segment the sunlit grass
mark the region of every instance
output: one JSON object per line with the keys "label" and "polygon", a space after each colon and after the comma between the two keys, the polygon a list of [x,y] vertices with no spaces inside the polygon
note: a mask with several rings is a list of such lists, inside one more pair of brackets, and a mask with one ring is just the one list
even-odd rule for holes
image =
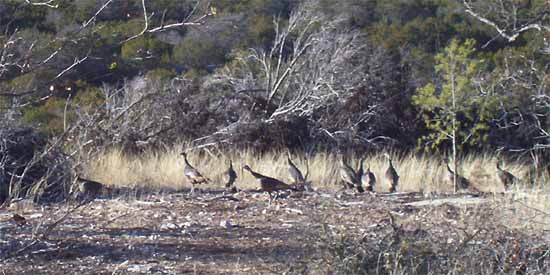
{"label": "sunlit grass", "polygon": [[[111,150],[94,159],[86,165],[86,176],[112,186],[146,186],[154,188],[184,189],[191,187],[183,175],[184,164],[180,145],[166,150],[137,156],[127,156],[119,150]],[[206,176],[212,179],[212,183],[203,188],[221,188],[224,184],[220,175],[226,171],[230,158],[238,175],[237,186],[242,189],[258,189],[258,185],[251,175],[241,168],[247,163],[254,171],[288,182],[287,151],[282,151],[259,155],[250,150],[215,157],[205,153],[189,152],[189,162]],[[433,157],[420,157],[413,154],[401,156],[392,153],[393,164],[400,176],[398,191],[449,192],[453,190],[445,164],[441,159]],[[309,166],[309,178],[314,188],[341,189],[338,156],[326,153],[318,153],[306,159],[305,155],[291,157],[304,174]],[[489,154],[469,155],[460,161],[459,173],[470,180],[477,189],[486,192],[501,192],[505,190],[496,177],[496,157]],[[526,164],[508,162],[503,166],[521,180],[519,186],[514,187],[515,192],[535,191],[541,194],[548,190],[548,185],[538,183],[536,189],[526,182],[530,166]],[[387,158],[381,153],[367,156],[363,169],[370,167],[377,177],[376,192],[386,192],[390,184],[384,180],[384,173],[388,166]],[[352,156],[348,159],[352,167],[357,168],[359,161],[358,156]],[[550,209],[547,199],[539,203],[545,209]]]}
{"label": "sunlit grass", "polygon": [[[184,161],[180,153],[180,147],[176,147],[169,150],[135,156],[127,156],[119,150],[111,150],[94,159],[86,165],[86,172],[87,176],[114,186],[143,186],[181,188],[188,184],[183,174]],[[213,180],[212,187],[219,187],[223,186],[220,175],[227,169],[230,158],[239,177],[236,183],[243,188],[254,188],[256,184],[251,175],[241,169],[243,165],[248,164],[255,171],[284,181],[288,180],[287,152],[274,152],[260,156],[249,150],[234,154],[222,155],[214,157],[204,153],[200,154],[191,152],[188,155],[190,163],[202,173]],[[396,155],[392,156],[394,165],[400,177],[398,191],[452,191],[452,185],[448,178],[448,174],[445,164],[442,160],[435,158],[419,157],[412,154],[400,157]],[[317,153],[306,160],[306,156],[292,156],[293,160],[305,175],[309,166],[309,175],[308,180],[312,181],[313,186],[327,188],[339,188],[339,156],[325,153]],[[469,179],[477,189],[487,192],[503,192],[503,187],[496,178],[496,157],[488,155],[471,155],[460,161],[459,173]],[[385,182],[384,173],[388,166],[388,162],[382,153],[366,157],[364,165],[365,170],[369,167],[375,174],[377,178],[376,190],[382,192],[389,188],[389,184]],[[506,163],[505,168],[521,179],[525,179],[528,172],[527,165],[516,163]],[[351,167],[358,168],[359,158],[355,156],[349,159]]]}

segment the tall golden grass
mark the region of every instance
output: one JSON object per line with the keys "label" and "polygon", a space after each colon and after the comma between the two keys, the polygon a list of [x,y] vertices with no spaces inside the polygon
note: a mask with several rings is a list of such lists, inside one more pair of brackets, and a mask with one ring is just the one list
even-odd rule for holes
{"label": "tall golden grass", "polygon": [[[179,145],[165,151],[148,153],[138,156],[128,156],[118,149],[105,152],[85,165],[85,174],[92,179],[101,181],[113,186],[147,186],[179,189],[189,186],[183,174],[184,164]],[[219,188],[223,186],[220,175],[227,169],[230,158],[238,174],[237,185],[242,188],[256,188],[257,184],[249,173],[243,172],[242,166],[247,163],[254,171],[286,181],[288,177],[286,152],[273,152],[259,156],[249,149],[238,153],[213,157],[206,154],[188,153],[189,162],[205,175],[214,181],[209,187]],[[448,178],[448,174],[444,162],[438,158],[419,157],[413,154],[402,156],[392,154],[393,163],[400,177],[398,191],[452,191],[452,185]],[[503,187],[496,178],[496,157],[488,154],[472,155],[460,160],[459,173],[469,179],[477,189],[487,192],[498,192],[503,191]],[[339,163],[338,156],[325,153],[317,153],[307,161],[305,156],[292,156],[293,160],[304,174],[309,166],[309,179],[314,187],[329,188],[340,188],[339,181]],[[381,154],[366,157],[364,168],[370,167],[377,177],[376,191],[386,191],[389,186],[384,180],[384,173],[388,166],[388,160]],[[529,166],[521,163],[505,163],[504,168],[512,173],[526,183],[529,172]],[[349,156],[349,163],[356,168],[359,162],[358,156]]]}
{"label": "tall golden grass", "polygon": [[[180,153],[180,145],[163,151],[147,153],[139,156],[127,156],[118,149],[105,152],[85,165],[85,173],[87,177],[116,187],[146,187],[178,190],[191,187],[183,174],[184,161]],[[213,157],[206,154],[188,152],[189,162],[206,176],[212,179],[212,183],[201,187],[206,188],[222,188],[224,184],[220,175],[227,169],[230,158],[238,175],[236,185],[241,189],[258,189],[258,184],[248,172],[243,171],[242,166],[246,164],[259,173],[286,181],[288,180],[287,152],[282,151],[259,155],[249,149],[241,152]],[[400,176],[398,191],[449,192],[453,190],[444,162],[438,158],[420,157],[413,154],[401,156],[391,153],[394,165]],[[545,184],[547,177],[539,177],[533,186],[528,178],[530,165],[519,163],[505,163],[504,168],[514,174],[521,181],[503,198],[504,206],[507,202],[522,203],[528,207],[548,212],[550,208],[550,185]],[[318,153],[306,160],[305,156],[292,156],[293,160],[304,174],[309,166],[309,180],[314,188],[329,189],[340,189],[339,176],[339,156],[325,153]],[[459,173],[470,180],[477,189],[486,192],[501,192],[505,190],[496,177],[496,156],[488,154],[469,155],[460,160]],[[384,181],[384,173],[389,163],[382,153],[366,157],[364,168],[370,167],[377,177],[377,184],[375,188],[376,192],[386,192],[390,184]],[[355,169],[359,161],[358,156],[349,156],[349,161]]]}

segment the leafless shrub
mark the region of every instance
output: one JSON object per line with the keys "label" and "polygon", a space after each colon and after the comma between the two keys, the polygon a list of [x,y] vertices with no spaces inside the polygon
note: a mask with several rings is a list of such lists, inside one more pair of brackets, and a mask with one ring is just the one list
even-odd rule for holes
{"label": "leafless shrub", "polygon": [[[494,70],[483,82],[476,84],[481,93],[494,95],[499,100],[500,112],[499,116],[492,121],[495,126],[490,133],[490,137],[502,151],[508,153],[513,152],[528,159],[532,157],[535,166],[550,160],[550,155],[547,151],[550,141],[548,118],[550,114],[550,66],[539,64],[530,57],[522,56],[505,56],[502,61],[502,68]],[[542,175],[540,169],[538,176]]]}
{"label": "leafless shrub", "polygon": [[147,79],[143,77],[138,77],[127,81],[119,88],[105,84],[102,88],[104,103],[96,108],[79,108],[74,110],[77,114],[77,126],[69,139],[74,151],[92,155],[103,150],[114,147],[121,148],[130,153],[135,153],[146,147],[162,146],[162,142],[158,136],[172,127],[168,109],[164,105],[170,103],[174,98],[175,89],[170,89],[170,82],[157,79]]}
{"label": "leafless shrub", "polygon": [[484,274],[523,274],[528,272],[545,273],[550,269],[548,252],[550,248],[543,241],[522,232],[507,230],[492,221],[483,220],[478,213],[472,214],[476,218],[464,218],[453,224],[435,219],[433,212],[428,227],[420,217],[422,225],[414,228],[398,224],[392,217],[386,225],[386,229],[378,232],[359,235],[352,234],[344,228],[323,226],[316,235],[321,259],[319,269],[329,273],[362,274],[439,274],[445,273]]}
{"label": "leafless shrub", "polygon": [[240,109],[235,118],[214,133],[197,140],[198,147],[223,144],[231,144],[235,140],[249,140],[241,134],[241,129],[249,129],[255,126],[258,132],[265,131],[271,136],[270,129],[276,128],[279,123],[301,123],[289,131],[303,141],[313,138],[323,144],[346,146],[352,145],[375,146],[392,140],[383,134],[397,135],[390,129],[396,129],[403,119],[403,107],[388,119],[386,115],[393,112],[392,103],[408,97],[407,91],[401,89],[400,69],[389,58],[388,53],[383,50],[372,47],[359,30],[350,29],[347,18],[331,18],[321,13],[316,9],[317,1],[306,1],[291,13],[288,23],[283,26],[279,18],[274,18],[275,36],[273,44],[267,49],[252,49],[248,51],[234,53],[233,62],[221,69],[213,76],[205,82],[204,89],[226,91],[230,100],[245,107]]}
{"label": "leafless shrub", "polygon": [[70,165],[61,150],[62,146],[61,144],[62,136],[49,141],[47,137],[28,128],[6,128],[0,134],[1,139],[0,154],[1,158],[0,179],[0,201],[4,201],[9,198],[29,198],[35,201],[44,200],[50,201],[57,200],[61,200],[65,198],[69,189],[67,176],[70,176]]}

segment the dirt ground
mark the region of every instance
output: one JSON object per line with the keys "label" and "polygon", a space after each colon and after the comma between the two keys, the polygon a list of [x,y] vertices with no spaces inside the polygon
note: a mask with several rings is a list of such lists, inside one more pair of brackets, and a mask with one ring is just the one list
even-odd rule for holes
{"label": "dirt ground", "polygon": [[[379,246],[399,236],[420,239],[427,234],[451,246],[467,246],[519,240],[521,251],[540,249],[536,262],[529,266],[528,274],[550,271],[549,238],[550,232],[548,226],[511,224],[502,217],[515,214],[513,209],[503,210],[497,196],[481,196],[407,193],[397,194],[357,194],[324,190],[316,192],[283,194],[282,198],[270,204],[267,195],[250,189],[227,197],[220,190],[191,194],[187,192],[156,192],[101,198],[71,211],[75,204],[31,205],[22,200],[0,210],[0,274],[261,274],[340,273],[335,269],[334,254],[324,252],[337,232],[344,232],[357,239]],[[510,263],[511,272],[524,261],[532,260],[531,254]],[[24,220],[14,218],[14,214],[20,215]]]}

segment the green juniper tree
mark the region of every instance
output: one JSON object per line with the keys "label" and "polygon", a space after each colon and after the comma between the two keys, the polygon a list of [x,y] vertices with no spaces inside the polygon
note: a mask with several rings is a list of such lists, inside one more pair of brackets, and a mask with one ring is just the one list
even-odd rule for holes
{"label": "green juniper tree", "polygon": [[440,53],[435,56],[435,70],[438,76],[435,83],[430,83],[417,90],[412,99],[414,104],[425,112],[425,123],[430,131],[428,135],[421,138],[420,142],[430,144],[429,148],[436,148],[444,142],[450,141],[452,145],[452,157],[454,172],[454,184],[456,192],[456,179],[458,147],[466,143],[475,147],[478,142],[487,138],[486,134],[489,128],[489,121],[497,102],[494,97],[480,89],[482,84],[480,76],[482,61],[475,58],[474,53],[474,40],[469,39],[461,43],[455,39]]}

